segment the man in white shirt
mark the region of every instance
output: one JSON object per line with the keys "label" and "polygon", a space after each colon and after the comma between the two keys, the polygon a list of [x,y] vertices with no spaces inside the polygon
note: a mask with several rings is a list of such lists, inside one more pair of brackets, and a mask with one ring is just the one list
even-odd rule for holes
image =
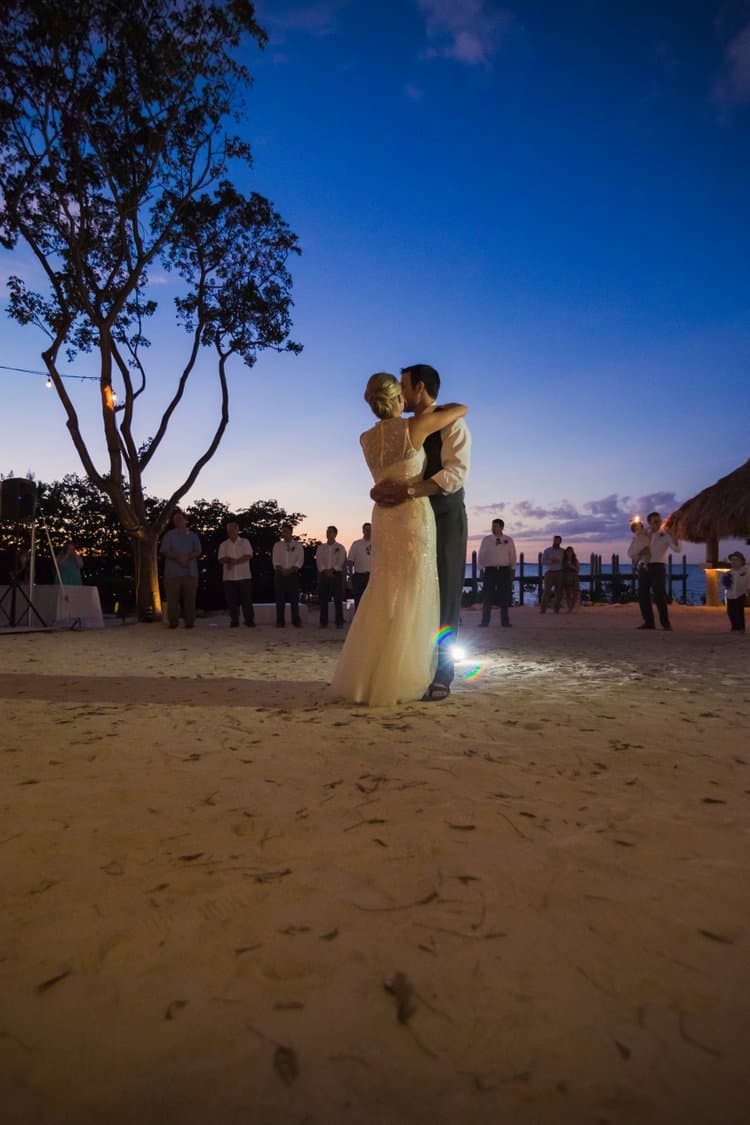
{"label": "man in white shirt", "polygon": [[348,562],[351,576],[355,607],[355,612],[369,581],[371,566],[371,524],[367,522],[362,525],[362,538],[355,541],[351,544],[348,554]]}
{"label": "man in white shirt", "polygon": [[492,604],[500,604],[501,626],[510,628],[509,608],[512,603],[512,585],[516,563],[516,551],[513,539],[504,534],[504,521],[498,518],[492,521],[492,534],[484,537],[480,546],[478,559],[483,585],[483,612],[480,627],[488,627],[490,623]]}
{"label": "man in white shirt", "polygon": [[670,551],[680,551],[680,544],[667,532],[663,530],[661,515],[657,512],[653,512],[648,515],[647,520],[649,539],[647,564],[640,568],[638,586],[639,604],[643,619],[640,629],[655,629],[655,623],[652,599],[656,603],[661,625],[664,630],[671,631],[671,625],[669,620],[666,587],[666,560]]}
{"label": "man in white shirt", "polygon": [[347,555],[345,548],[335,540],[339,530],[333,525],[329,525],[326,530],[326,542],[318,545],[315,555],[315,559],[318,575],[318,591],[320,618],[320,628],[328,628],[328,608],[330,599],[334,598],[335,622],[337,628],[344,628],[343,601]]}
{"label": "man in white shirt", "polygon": [[543,587],[540,602],[540,612],[545,614],[553,589],[555,594],[554,610],[558,614],[560,606],[562,591],[562,580],[564,553],[561,536],[555,535],[551,546],[545,549],[542,556],[543,576]]}
{"label": "man in white shirt", "polygon": [[[461,419],[430,435],[423,444],[426,457],[423,479],[411,485],[393,482],[381,482],[372,489],[370,495],[376,503],[395,504],[428,495],[435,515],[441,633],[448,643],[441,643],[438,648],[438,662],[433,681],[424,697],[424,701],[438,701],[448,697],[454,674],[454,662],[451,643],[458,631],[466,564],[467,520],[464,499],[464,485],[470,466],[471,436],[465,420]],[[417,364],[401,369],[401,384],[406,409],[418,414],[439,410],[436,400],[440,387],[440,375],[431,365]]]}
{"label": "man in white shirt", "polygon": [[293,538],[292,524],[286,523],[281,525],[281,539],[274,544],[272,552],[272,563],[274,570],[274,580],[276,604],[276,627],[285,627],[285,602],[289,600],[291,613],[292,625],[296,627],[302,627],[299,611],[299,578],[304,562],[304,551],[300,542]]}
{"label": "man in white shirt", "polygon": [[247,539],[239,536],[239,525],[235,522],[228,522],[226,526],[227,539],[219,545],[218,560],[222,567],[222,576],[225,599],[230,618],[230,627],[238,627],[240,606],[245,626],[255,627],[252,592],[252,581],[249,563],[253,556],[251,544]]}

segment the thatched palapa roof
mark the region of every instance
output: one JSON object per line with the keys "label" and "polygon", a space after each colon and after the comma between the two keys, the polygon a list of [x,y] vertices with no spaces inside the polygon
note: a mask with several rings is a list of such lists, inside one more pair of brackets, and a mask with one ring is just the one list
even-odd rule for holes
{"label": "thatched palapa roof", "polygon": [[667,528],[677,537],[691,542],[750,537],[750,459],[737,469],[703,490],[672,513],[666,522]]}

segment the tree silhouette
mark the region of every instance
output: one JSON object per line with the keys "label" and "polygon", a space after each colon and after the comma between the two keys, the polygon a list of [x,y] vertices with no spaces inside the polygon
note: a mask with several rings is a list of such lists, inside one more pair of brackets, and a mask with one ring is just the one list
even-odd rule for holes
{"label": "tree silhouette", "polygon": [[[238,121],[238,93],[249,84],[249,74],[233,55],[244,38],[263,46],[266,39],[247,0],[79,0],[74,10],[64,0],[6,0],[0,32],[0,243],[10,250],[21,240],[31,249],[46,281],[44,291],[33,291],[20,276],[10,278],[9,315],[19,323],[39,327],[50,341],[41,356],[65,411],[68,431],[90,482],[109,497],[134,553],[139,617],[147,620],[160,611],[156,548],[176,506],[218,448],[229,419],[228,361],[235,356],[251,367],[261,349],[300,351],[289,338],[292,306],[287,258],[298,251],[297,239],[265,197],[241,192],[228,176],[238,169],[243,175],[252,162],[248,144],[230,131]],[[212,350],[219,405],[214,433],[158,511],[149,510],[143,478],[183,400],[202,349]],[[186,334],[185,360],[172,371],[173,391],[157,425],[146,416],[143,429],[154,436],[139,444],[135,429],[136,408],[147,387],[146,324],[158,309],[150,276],[159,265],[180,279],[175,318]],[[104,465],[98,468],[61,373],[60,358],[93,351],[99,361],[98,390],[106,452]]]}
{"label": "tree silhouette", "polygon": [[[83,581],[98,586],[104,611],[110,613],[114,594],[130,612],[134,582],[134,562],[128,538],[119,522],[110,498],[86,479],[75,474],[67,474],[62,480],[38,484],[39,500],[36,541],[36,572],[38,582],[53,582],[54,570],[45,528],[55,553],[59,552],[68,539],[72,539],[84,554]],[[200,535],[203,551],[199,566],[201,580],[199,604],[205,609],[216,609],[223,604],[222,575],[217,555],[219,545],[226,537],[226,523],[232,520],[238,523],[241,534],[250,540],[254,553],[252,568],[255,585],[256,600],[271,600],[273,596],[273,571],[270,560],[272,545],[280,538],[281,526],[287,522],[296,527],[305,517],[303,513],[286,511],[275,499],[257,500],[247,507],[234,509],[219,499],[199,499],[185,509],[188,525]],[[6,582],[15,550],[29,546],[30,534],[27,523],[5,524],[3,531],[5,554],[0,559],[0,583]],[[145,505],[151,519],[166,503],[162,498],[145,496]],[[306,546],[316,543],[303,537]]]}

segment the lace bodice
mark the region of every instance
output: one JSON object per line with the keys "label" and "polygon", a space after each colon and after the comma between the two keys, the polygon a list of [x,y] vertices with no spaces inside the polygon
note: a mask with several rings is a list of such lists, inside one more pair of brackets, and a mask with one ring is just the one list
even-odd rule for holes
{"label": "lace bodice", "polygon": [[425,456],[423,449],[415,449],[411,441],[407,418],[391,418],[378,423],[359,437],[366,461],[376,483],[385,480],[392,480],[410,482],[421,479],[424,470]]}

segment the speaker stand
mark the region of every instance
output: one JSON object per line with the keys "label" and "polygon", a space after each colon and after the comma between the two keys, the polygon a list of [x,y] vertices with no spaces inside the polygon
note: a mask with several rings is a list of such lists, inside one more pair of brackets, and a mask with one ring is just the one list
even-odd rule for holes
{"label": "speaker stand", "polygon": [[[48,626],[32,602],[15,575],[11,575],[8,588],[0,598],[0,612],[4,616],[9,627],[14,628],[18,625],[16,613],[17,595],[21,596],[28,610],[28,624],[30,628],[32,621],[32,612],[44,629]],[[10,606],[9,610],[5,608],[5,602],[10,597]],[[27,610],[22,605],[21,610],[21,617]]]}

